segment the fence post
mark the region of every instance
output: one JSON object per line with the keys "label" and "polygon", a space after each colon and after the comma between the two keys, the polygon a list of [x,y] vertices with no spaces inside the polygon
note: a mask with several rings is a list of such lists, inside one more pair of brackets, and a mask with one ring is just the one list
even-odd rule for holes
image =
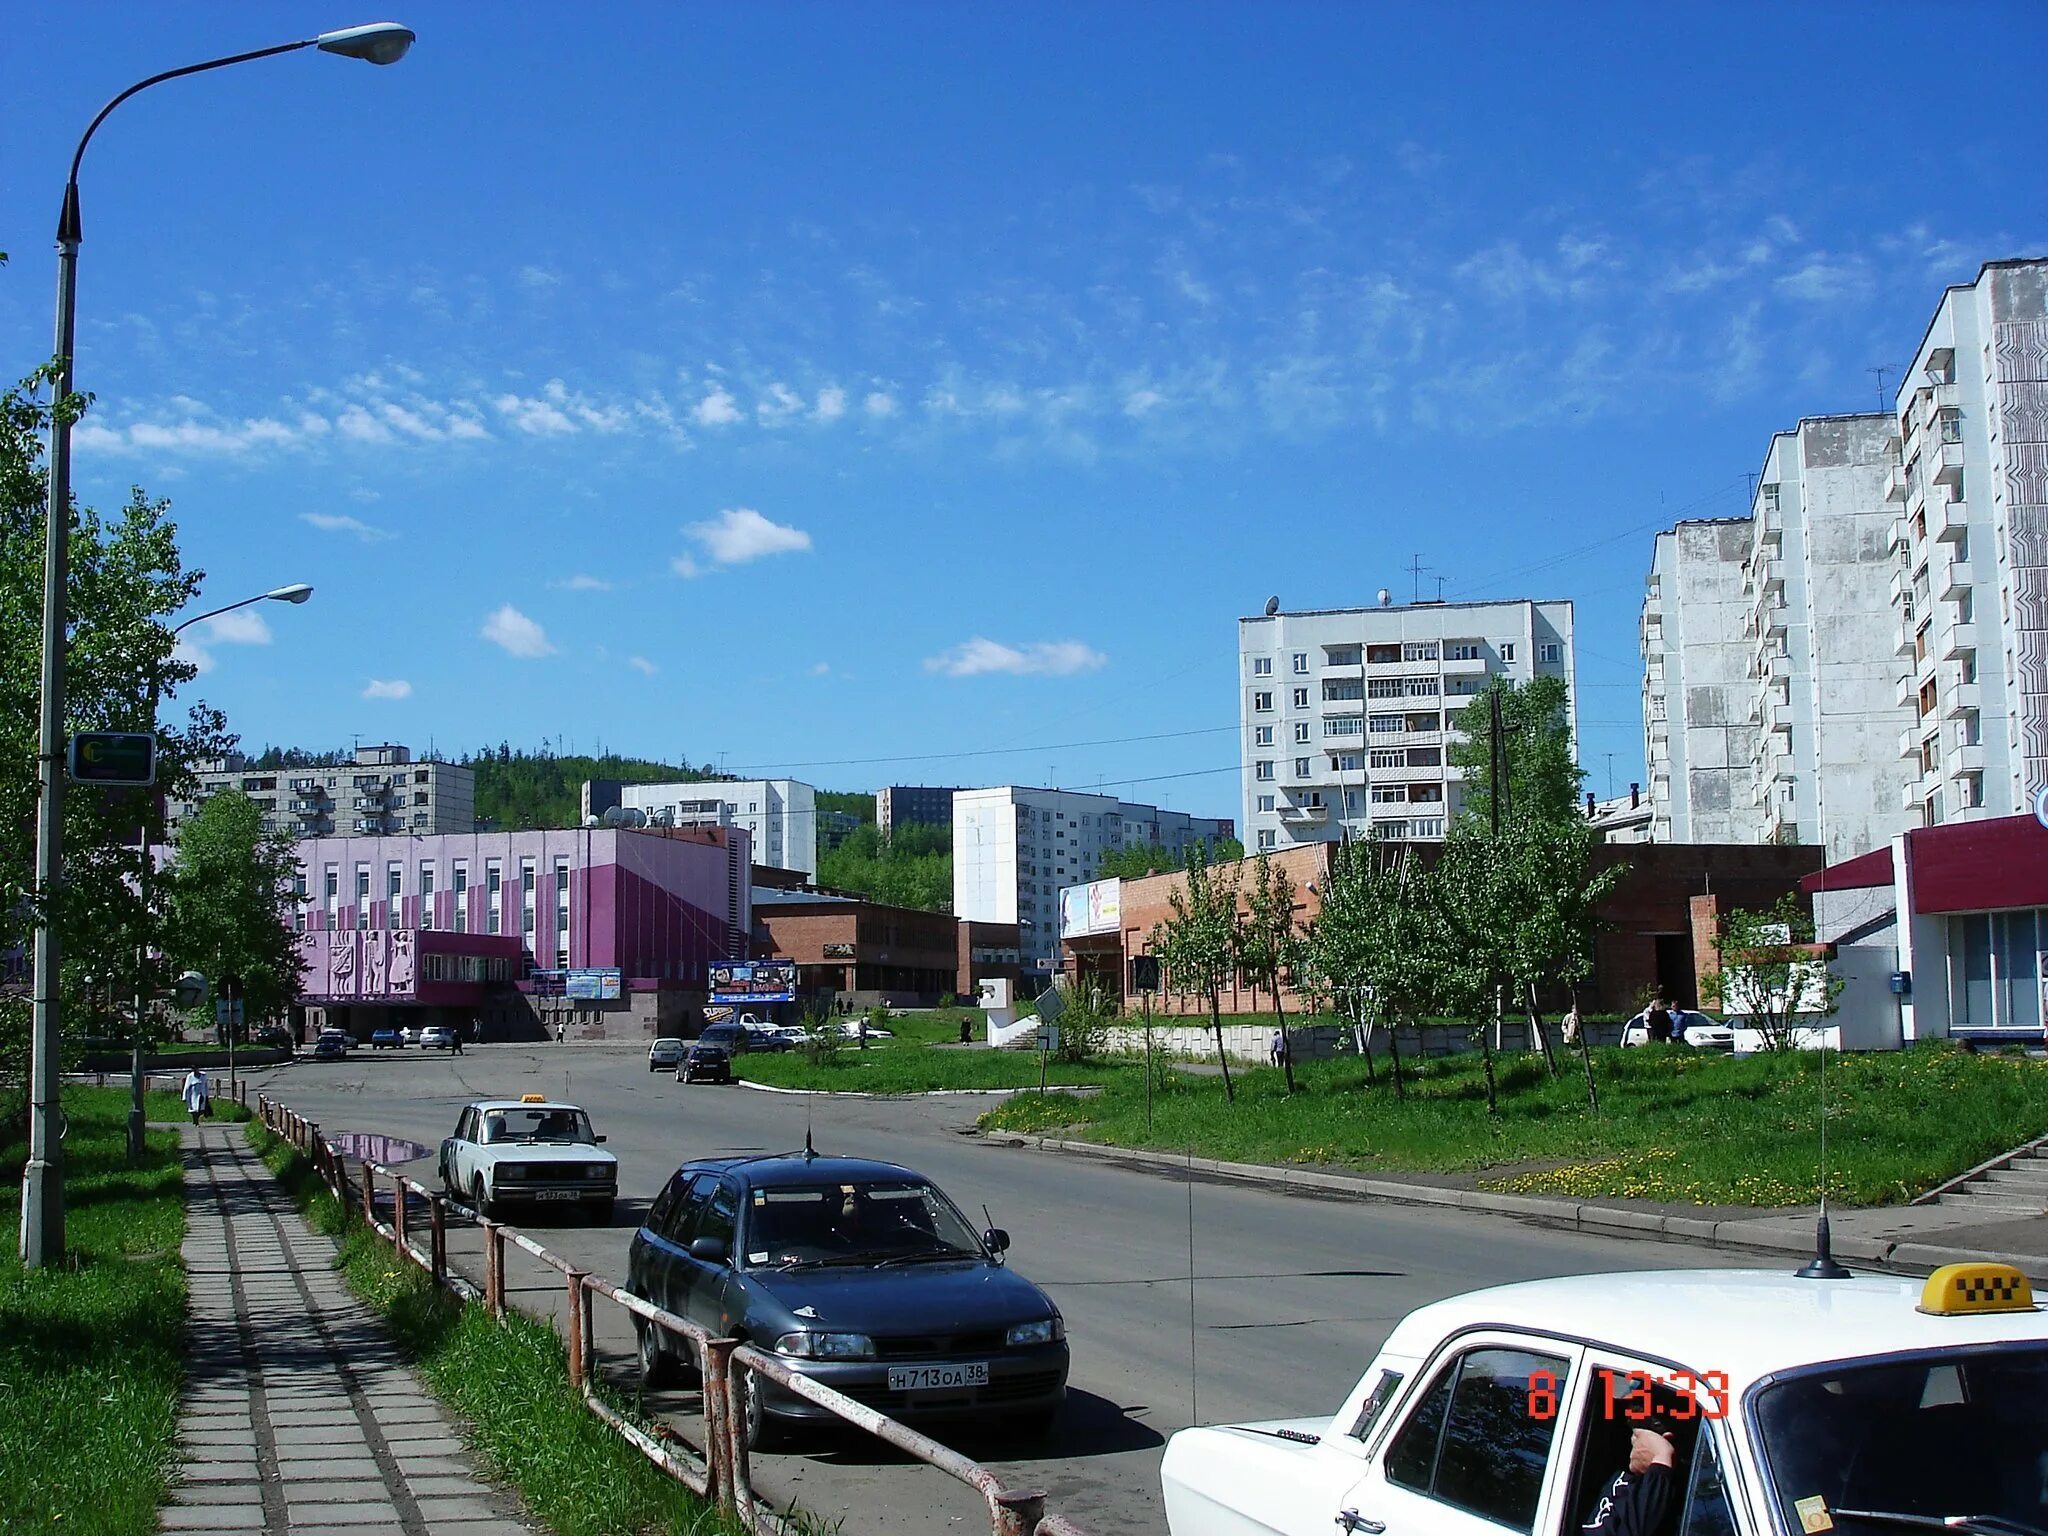
{"label": "fence post", "polygon": [[1044,1513],[1046,1494],[1039,1490],[1005,1490],[993,1495],[993,1536],[1033,1536]]}
{"label": "fence post", "polygon": [[[744,1463],[745,1422],[735,1407],[732,1357],[738,1341],[721,1338],[702,1341],[701,1374],[703,1409],[706,1422],[704,1440],[713,1494],[720,1509],[730,1513],[736,1509],[739,1469]],[[742,1386],[742,1392],[754,1388],[751,1379]]]}
{"label": "fence post", "polygon": [[322,1145],[318,1132],[317,1123],[307,1122],[307,1150],[316,1175],[325,1178],[322,1156]]}
{"label": "fence post", "polygon": [[586,1272],[572,1269],[565,1272],[569,1309],[567,1330],[568,1372],[572,1387],[580,1394],[587,1390],[590,1336],[587,1299],[584,1284]]}
{"label": "fence post", "polygon": [[446,1251],[445,1196],[439,1193],[429,1195],[431,1274],[434,1284],[438,1287],[446,1282]]}
{"label": "fence post", "polygon": [[365,1159],[360,1163],[362,1182],[362,1205],[365,1222],[374,1231],[375,1227],[374,1198],[375,1179],[374,1164]]}
{"label": "fence post", "polygon": [[401,1258],[405,1257],[409,1248],[408,1237],[408,1193],[405,1177],[394,1174],[393,1183],[394,1217],[393,1224],[397,1254]]}
{"label": "fence post", "polygon": [[479,1217],[485,1248],[485,1302],[488,1313],[495,1319],[502,1320],[505,1312],[504,1255],[504,1242],[499,1222]]}

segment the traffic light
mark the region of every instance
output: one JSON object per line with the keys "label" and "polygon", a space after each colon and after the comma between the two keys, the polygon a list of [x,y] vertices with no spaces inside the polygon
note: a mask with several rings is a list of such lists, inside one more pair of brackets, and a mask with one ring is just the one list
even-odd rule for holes
{"label": "traffic light", "polygon": [[73,735],[69,741],[67,763],[69,777],[77,783],[116,787],[141,787],[153,784],[156,765],[156,737],[147,733],[84,732]]}

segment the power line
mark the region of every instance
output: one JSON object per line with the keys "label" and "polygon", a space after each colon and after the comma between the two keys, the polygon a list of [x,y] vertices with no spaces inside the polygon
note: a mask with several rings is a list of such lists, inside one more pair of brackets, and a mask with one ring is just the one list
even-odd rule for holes
{"label": "power line", "polygon": [[939,761],[1068,750],[1108,745],[1139,743],[1237,731],[1239,727],[1234,724],[1179,731],[1084,741],[940,752],[929,752],[838,760],[787,760],[772,764],[736,764],[734,769],[811,768],[870,765],[902,762]]}

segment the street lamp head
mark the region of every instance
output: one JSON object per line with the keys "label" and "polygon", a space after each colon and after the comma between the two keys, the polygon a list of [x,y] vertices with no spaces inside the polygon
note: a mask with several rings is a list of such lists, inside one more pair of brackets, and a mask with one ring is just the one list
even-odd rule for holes
{"label": "street lamp head", "polygon": [[264,594],[265,599],[282,601],[294,604],[304,604],[313,594],[314,588],[308,584],[299,583],[280,587]]}
{"label": "street lamp head", "polygon": [[321,50],[382,65],[394,64],[406,54],[417,36],[412,30],[396,23],[381,22],[321,33],[314,41]]}

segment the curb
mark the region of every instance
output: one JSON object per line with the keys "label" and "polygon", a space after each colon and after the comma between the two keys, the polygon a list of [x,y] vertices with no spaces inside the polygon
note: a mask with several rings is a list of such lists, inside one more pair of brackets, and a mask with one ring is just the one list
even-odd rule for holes
{"label": "curb", "polygon": [[[1459,1189],[1284,1168],[1011,1133],[998,1133],[981,1138],[990,1143],[1196,1172],[1298,1192],[1332,1193],[1407,1205],[1477,1211],[1610,1236],[1682,1241],[1750,1252],[1811,1256],[1813,1243],[1806,1237],[1753,1231],[1749,1222],[1666,1215],[1628,1207]],[[1989,1252],[1843,1233],[1833,1239],[1835,1257],[1868,1266],[1907,1271],[1929,1271],[1951,1263],[1993,1260],[2048,1275],[2048,1256]]]}
{"label": "curb", "polygon": [[[934,1097],[1003,1097],[1025,1092],[1038,1092],[1034,1087],[1019,1087],[984,1089],[928,1090],[897,1093],[885,1093],[855,1090],[816,1090],[780,1087],[741,1079],[735,1085],[753,1091],[796,1096],[870,1100],[893,1100]],[[1097,1085],[1072,1085],[1062,1090],[1082,1094],[1101,1091]]]}

